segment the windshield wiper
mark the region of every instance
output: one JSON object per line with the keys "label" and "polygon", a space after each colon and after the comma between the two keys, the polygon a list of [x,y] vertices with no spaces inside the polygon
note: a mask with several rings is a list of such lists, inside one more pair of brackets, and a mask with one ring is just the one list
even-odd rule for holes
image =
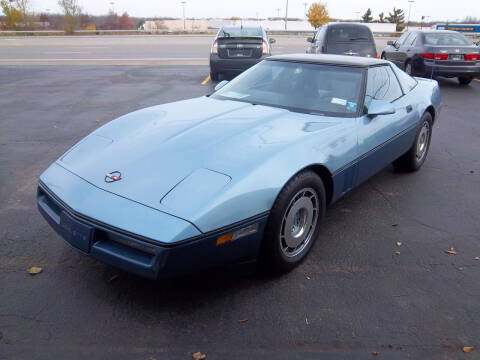
{"label": "windshield wiper", "polygon": [[349,39],[353,41],[356,40],[368,40],[368,38],[364,37],[359,37],[355,38],[351,38]]}

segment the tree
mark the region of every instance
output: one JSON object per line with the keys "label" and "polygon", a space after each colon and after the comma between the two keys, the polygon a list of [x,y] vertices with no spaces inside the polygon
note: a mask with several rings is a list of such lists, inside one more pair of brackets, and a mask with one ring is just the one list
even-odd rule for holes
{"label": "tree", "polygon": [[380,12],[382,13],[379,13],[379,22],[381,23],[385,23],[384,12]]}
{"label": "tree", "polygon": [[22,13],[11,2],[5,0],[1,0],[0,5],[5,16],[4,21],[5,25],[3,26],[8,30],[14,30],[17,28],[17,24],[22,21]]}
{"label": "tree", "polygon": [[312,3],[306,15],[307,15],[308,20],[312,26],[316,29],[324,24],[328,23],[330,19],[325,5],[319,2],[315,2],[317,3]]}
{"label": "tree", "polygon": [[368,8],[366,12],[362,17],[362,19],[364,23],[368,23],[372,22],[373,18],[371,15],[372,15],[372,12],[370,8]]}
{"label": "tree", "polygon": [[386,19],[388,22],[397,24],[396,25],[396,31],[402,31],[404,27],[404,20],[405,18],[404,11],[400,9],[396,9],[394,6],[393,11],[393,13],[389,13],[389,15]]}
{"label": "tree", "polygon": [[67,34],[73,34],[75,30],[78,25],[79,19],[81,12],[81,8],[76,0],[58,0],[58,4],[64,12],[64,29]]}
{"label": "tree", "polygon": [[135,25],[132,19],[128,16],[127,12],[124,12],[120,17],[118,21],[119,26],[119,30],[120,29],[124,30],[135,29]]}

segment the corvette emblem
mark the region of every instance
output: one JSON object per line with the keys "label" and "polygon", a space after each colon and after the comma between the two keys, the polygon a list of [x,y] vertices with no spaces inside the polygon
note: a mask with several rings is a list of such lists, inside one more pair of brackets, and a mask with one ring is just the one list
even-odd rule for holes
{"label": "corvette emblem", "polygon": [[110,173],[107,173],[105,176],[105,182],[109,183],[114,182],[121,180],[121,173],[118,171],[114,171]]}

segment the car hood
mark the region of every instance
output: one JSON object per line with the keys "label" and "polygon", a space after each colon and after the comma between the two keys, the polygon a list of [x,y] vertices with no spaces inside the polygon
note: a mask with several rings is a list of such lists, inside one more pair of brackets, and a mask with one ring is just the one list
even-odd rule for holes
{"label": "car hood", "polygon": [[[182,181],[193,187],[203,185],[203,196],[213,196],[232,180],[237,180],[274,154],[302,138],[335,127],[340,119],[291,112],[284,109],[250,104],[241,102],[202,97],[139,110],[112,121],[86,137],[60,158],[57,163],[97,187],[148,206],[176,215],[176,206],[172,206],[172,199],[166,195]],[[120,173],[120,180],[112,181],[105,175],[114,172]]]}

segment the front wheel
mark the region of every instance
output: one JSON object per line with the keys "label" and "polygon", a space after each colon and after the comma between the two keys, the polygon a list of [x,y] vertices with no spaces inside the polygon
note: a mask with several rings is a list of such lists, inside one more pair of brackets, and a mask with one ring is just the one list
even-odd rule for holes
{"label": "front wheel", "polygon": [[470,84],[471,80],[472,82],[473,77],[469,76],[460,76],[462,77],[458,77],[458,80],[461,85],[466,85]]}
{"label": "front wheel", "polygon": [[210,72],[210,79],[213,81],[218,81],[219,75],[217,72]]}
{"label": "front wheel", "polygon": [[326,202],[325,189],[321,178],[312,171],[305,171],[298,174],[287,183],[281,191],[276,200],[270,213],[262,246],[262,259],[268,270],[276,272],[288,271],[297,265],[304,259],[318,235],[320,228],[319,224],[326,211]]}
{"label": "front wheel", "polygon": [[402,156],[393,162],[393,164],[397,169],[405,171],[415,171],[419,169],[423,164],[427,156],[430,144],[432,131],[432,117],[430,113],[426,112],[422,117],[421,121],[421,125],[417,132],[414,143],[407,153]]}

